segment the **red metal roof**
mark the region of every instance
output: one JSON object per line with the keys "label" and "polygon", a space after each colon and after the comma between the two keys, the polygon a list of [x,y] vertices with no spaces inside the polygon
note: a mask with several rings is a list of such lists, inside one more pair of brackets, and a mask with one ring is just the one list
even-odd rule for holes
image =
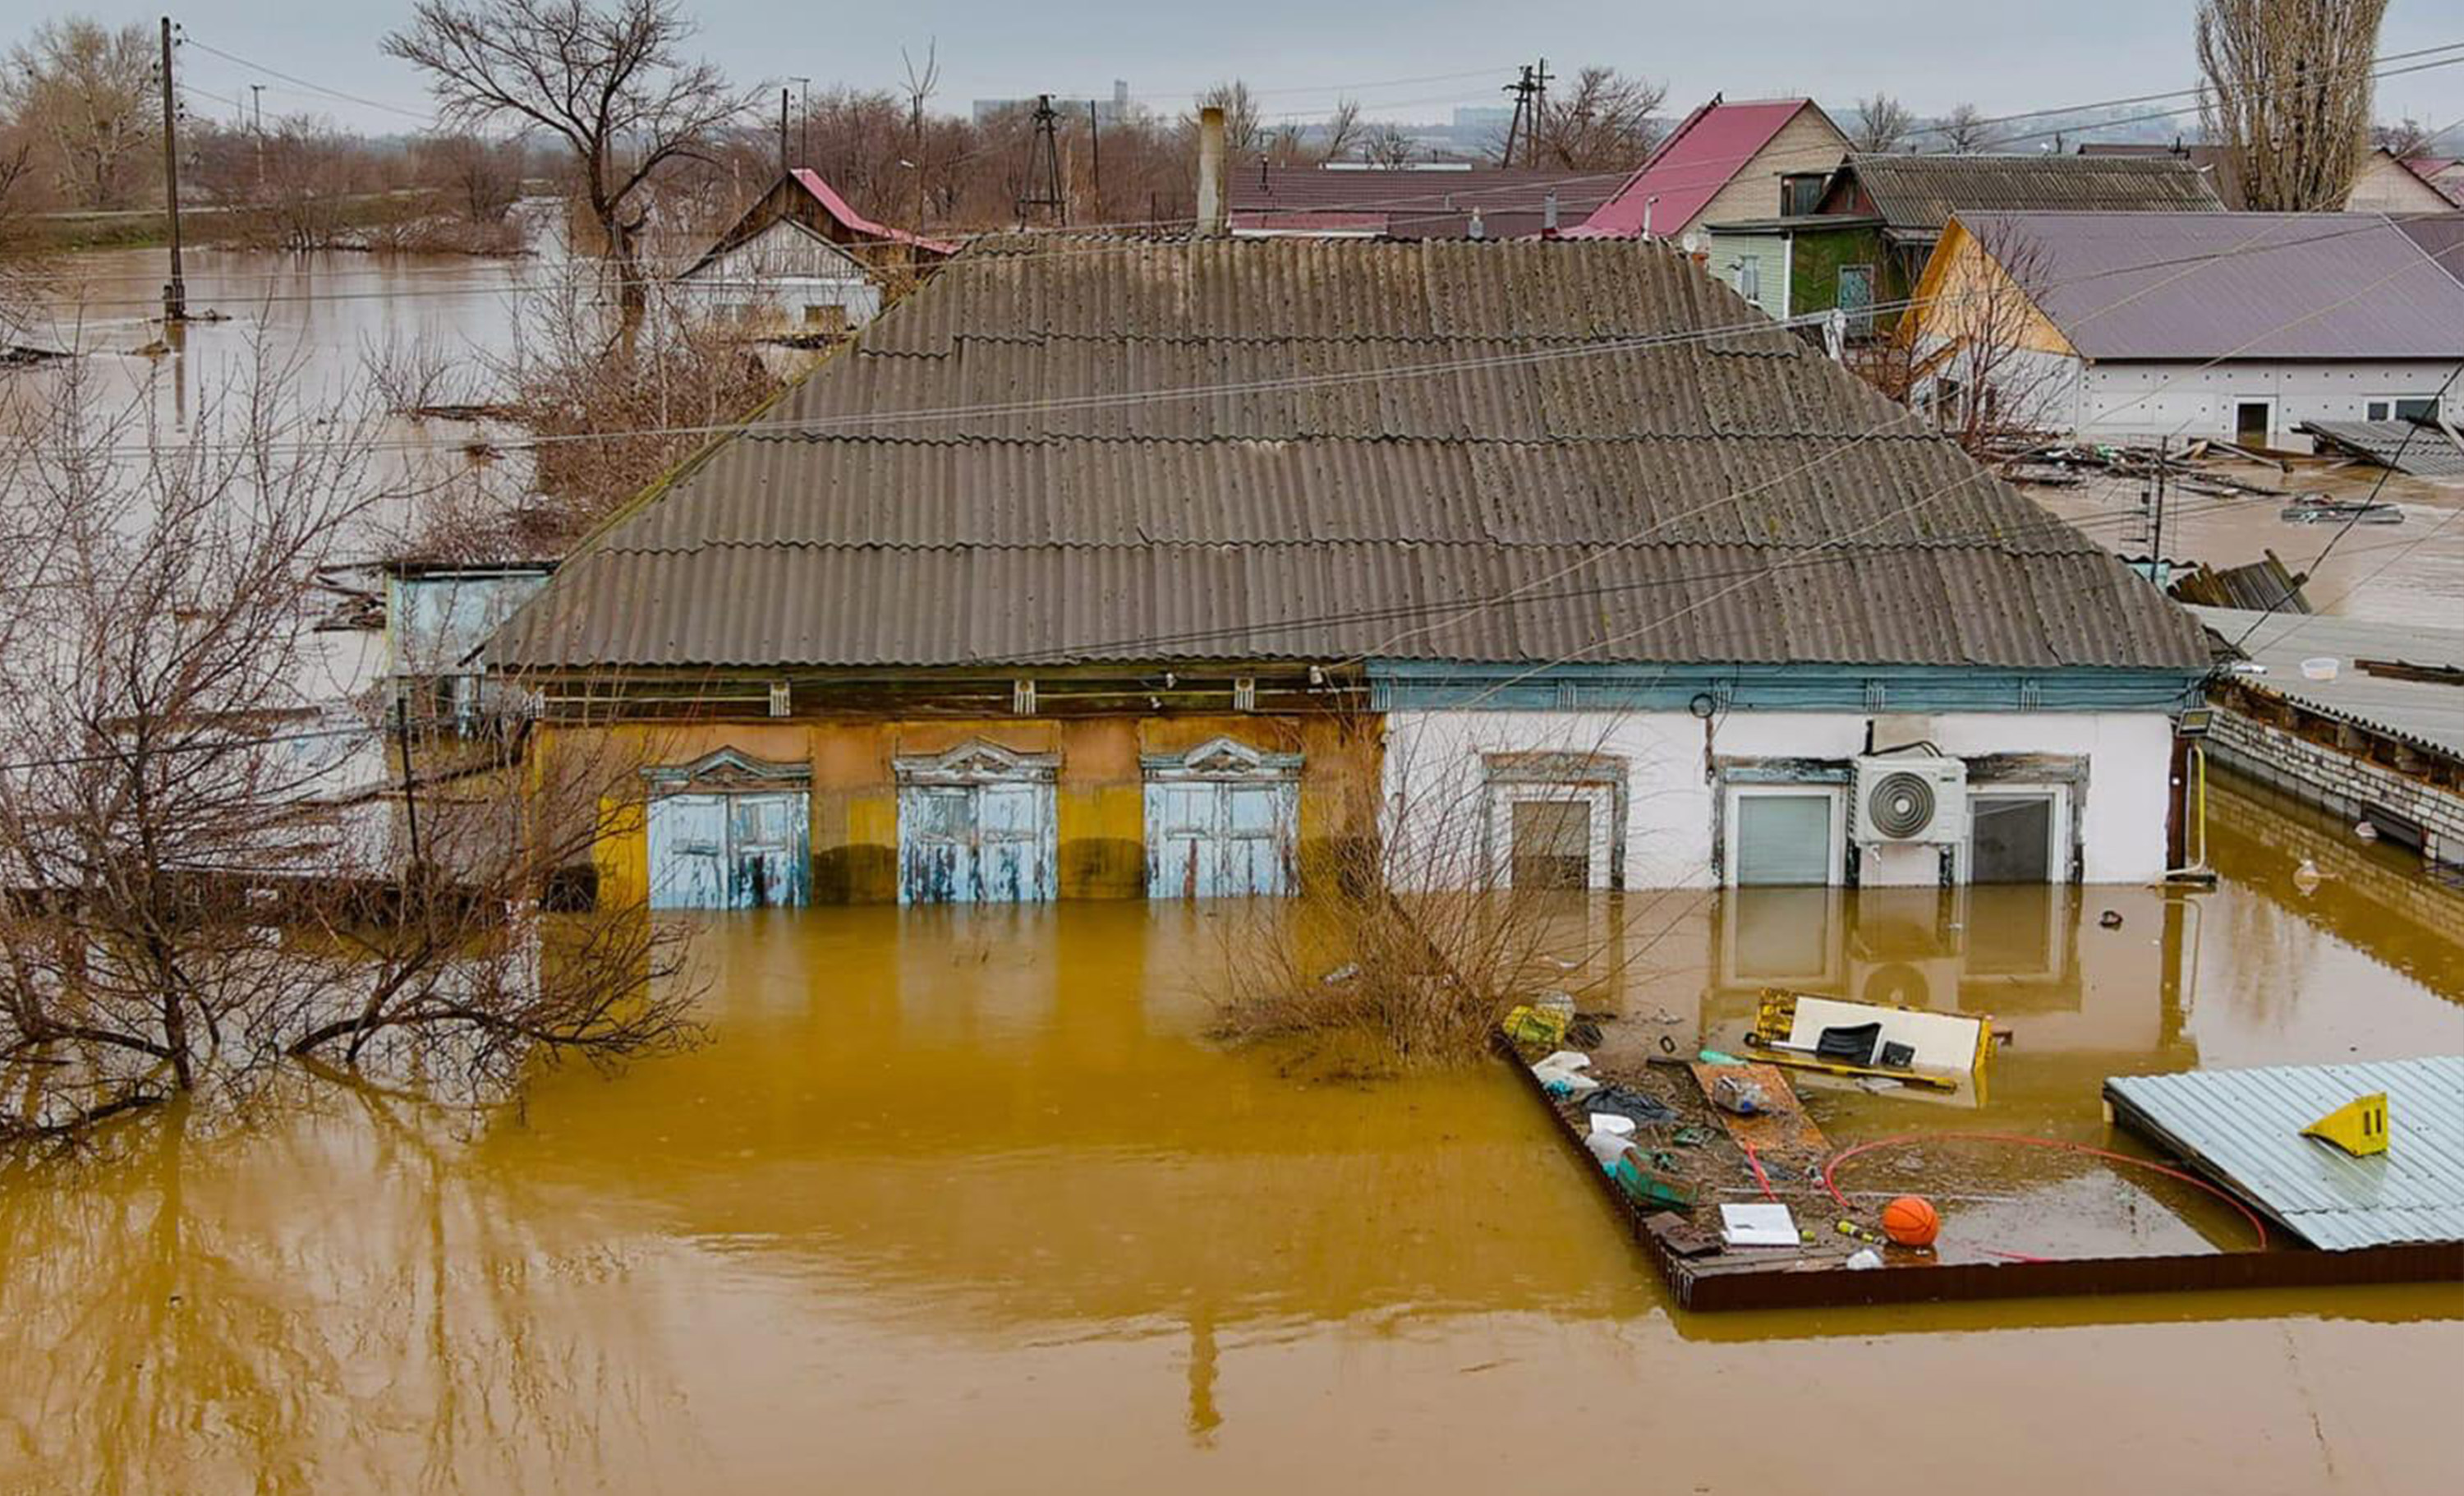
{"label": "red metal roof", "polygon": [[1650,204],[1651,229],[1656,237],[1680,233],[1728,183],[1812,100],[1797,98],[1730,103],[1716,99],[1695,110],[1616,194],[1569,235],[1582,237],[1632,237],[1642,233],[1646,204]]}
{"label": "red metal roof", "polygon": [[944,255],[957,253],[957,246],[949,242],[930,239],[875,222],[856,211],[828,183],[813,170],[800,167],[791,171],[790,176],[830,215],[852,232],[914,247]]}

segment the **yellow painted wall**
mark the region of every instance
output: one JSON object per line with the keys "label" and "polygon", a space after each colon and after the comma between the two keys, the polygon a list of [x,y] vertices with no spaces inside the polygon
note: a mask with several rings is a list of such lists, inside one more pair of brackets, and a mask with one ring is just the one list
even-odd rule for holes
{"label": "yellow painted wall", "polygon": [[1991,325],[1995,345],[2067,357],[2077,356],[2067,337],[2030,301],[2020,317],[2004,315],[2024,294],[2015,281],[1955,217],[1946,228],[1918,283],[1913,305],[1898,323],[1897,334],[1921,351],[1966,341],[1984,326]]}
{"label": "yellow painted wall", "polygon": [[[893,759],[939,754],[979,738],[1018,754],[1056,754],[1057,889],[1066,899],[1142,897],[1145,885],[1144,754],[1181,754],[1221,736],[1261,750],[1303,754],[1297,848],[1304,881],[1331,876],[1347,852],[1374,835],[1382,736],[1374,717],[1242,715],[928,720],[794,719],[555,729],[542,747],[646,766],[684,764],[728,746],[757,759],[811,765],[810,841],[816,902],[889,902],[897,896],[897,800]],[[597,859],[604,900],[642,898],[648,880],[646,833],[638,787],[629,803],[602,804],[603,840]]]}
{"label": "yellow painted wall", "polygon": [[1786,174],[1832,171],[1844,161],[1849,143],[1818,108],[1804,108],[1792,118],[1705,206],[1686,225],[1654,231],[1661,233],[1682,232],[1710,224],[1771,218],[1781,214],[1781,177]]}

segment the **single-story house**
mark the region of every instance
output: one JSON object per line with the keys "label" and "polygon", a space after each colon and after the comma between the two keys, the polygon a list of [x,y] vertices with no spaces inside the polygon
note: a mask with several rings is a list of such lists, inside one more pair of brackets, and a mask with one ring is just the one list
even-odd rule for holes
{"label": "single-story house", "polygon": [[[2347,211],[2430,212],[2464,206],[2464,173],[2451,184],[2442,178],[2442,169],[2456,164],[2416,154],[2403,159],[2384,147],[2371,147],[2364,157],[2345,203],[2337,206]],[[2231,152],[2221,145],[2177,142],[2170,145],[2129,143],[2081,143],[2077,152],[2085,157],[2157,159],[2168,157],[2185,161],[2208,176],[2226,209],[2239,211],[2249,208]]]}
{"label": "single-story house", "polygon": [[2415,153],[2404,159],[2406,168],[2439,193],[2450,209],[2464,209],[2464,160]]}
{"label": "single-story house", "polygon": [[857,212],[818,172],[799,167],[781,176],[675,281],[710,310],[741,315],[765,332],[836,335],[863,326],[879,314],[888,289],[911,281],[956,252],[957,245],[880,224]]}
{"label": "single-story house", "polygon": [[1281,892],[1375,860],[1401,882],[1592,887],[2154,880],[2167,865],[2176,718],[2210,663],[2199,628],[2141,578],[1799,339],[1768,325],[1684,253],[1630,239],[1397,240],[1032,235],[981,240],[736,433],[715,443],[577,550],[485,647],[488,669],[538,695],[545,742],[656,744],[633,811],[607,815],[600,886],[672,905],[805,899],[925,902]]}
{"label": "single-story house", "polygon": [[1927,266],[1903,331],[1922,356],[1971,336],[1977,309],[2001,301],[2017,309],[1992,335],[2009,340],[2011,377],[2031,386],[2029,423],[2103,439],[2219,438],[2291,451],[2308,451],[2303,423],[2393,419],[2426,412],[2464,354],[2464,238],[2452,231],[2458,214],[2428,219],[2371,214],[2157,213],[1960,213]]}
{"label": "single-story house", "polygon": [[1793,215],[1811,211],[1829,175],[1848,154],[1848,140],[1815,102],[1806,98],[1730,101],[1716,97],[1691,113],[1613,195],[1570,233],[1578,237],[1668,238],[1694,252],[1705,247],[1709,223]]}
{"label": "single-story house", "polygon": [[1556,169],[1502,168],[1441,162],[1386,168],[1339,162],[1310,167],[1272,165],[1262,159],[1254,168],[1236,167],[1228,173],[1231,231],[1236,235],[1383,236],[1392,238],[1513,237],[1542,233],[1579,224],[1606,200],[1628,173]]}
{"label": "single-story house", "polygon": [[[1913,288],[1954,213],[2044,211],[2217,212],[2224,207],[2210,177],[2188,160],[2170,155],[2124,157],[2011,154],[1922,155],[1857,153],[1850,155],[1822,188],[1816,214],[1880,220],[1881,250],[1871,277],[1880,301],[1903,301]],[[1799,304],[1799,314],[1824,310],[1838,302],[1815,299]],[[1877,319],[1883,331],[1895,326],[1896,313]],[[1813,284],[1808,291],[1818,297],[1824,288]]]}
{"label": "single-story house", "polygon": [[1844,314],[1843,333],[1855,340],[1889,331],[1912,284],[1887,242],[1880,217],[1844,214],[1804,215],[1707,224],[1705,260],[1710,270],[1773,319],[1803,319],[1837,309]]}

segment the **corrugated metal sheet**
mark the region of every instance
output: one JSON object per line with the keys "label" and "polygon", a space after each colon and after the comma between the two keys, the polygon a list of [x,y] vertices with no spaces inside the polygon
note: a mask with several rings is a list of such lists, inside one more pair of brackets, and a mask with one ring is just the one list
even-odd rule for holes
{"label": "corrugated metal sheet", "polygon": [[2225,207],[2210,178],[2189,161],[2169,155],[2124,157],[2099,155],[1925,155],[1856,153],[1849,156],[1846,167],[1864,188],[1877,212],[1895,232],[1919,236],[1939,232],[1954,213],[2039,211],[2218,212]]}
{"label": "corrugated metal sheet", "polygon": [[[489,649],[501,666],[776,667],[1223,658],[1791,662],[2203,669],[2207,651],[2196,625],[2115,561],[1801,341],[1753,322],[1743,301],[1677,254],[1627,242],[1134,241],[1048,237],[993,242],[899,304],[771,411],[591,544]],[[1707,341],[1649,342],[1708,328]]]}
{"label": "corrugated metal sheet", "polygon": [[[1809,98],[1727,102],[1715,100],[1691,113],[1619,190],[1574,231],[1577,235],[1631,237],[1641,233],[1647,208],[1654,235],[1678,235],[1732,180],[1751,166],[1755,159],[1801,110],[1816,107]],[[1773,183],[1772,201],[1777,202],[1777,183]]]}
{"label": "corrugated metal sheet", "polygon": [[[1961,213],[1958,221],[2005,262],[2016,261],[2038,304],[2082,355],[2095,360],[2450,360],[2464,356],[2464,286],[2385,215],[2330,213]],[[2463,243],[2444,262],[2464,260]]]}
{"label": "corrugated metal sheet", "polygon": [[[2464,1242],[2464,1055],[2409,1060],[2219,1070],[2107,1079],[2104,1089],[2126,1123],[2145,1129],[2317,1247],[2341,1251],[2393,1243]],[[2330,1144],[2300,1135],[2302,1128],[2360,1096],[2384,1091],[2388,1097],[2388,1149],[2379,1155],[2356,1157]]]}
{"label": "corrugated metal sheet", "polygon": [[2435,479],[2464,479],[2464,452],[2434,425],[2391,421],[2305,422],[2299,429],[2323,440],[2331,448],[2409,474]]}
{"label": "corrugated metal sheet", "polygon": [[[2190,610],[2227,642],[2241,641],[2242,651],[2268,670],[2266,675],[2238,677],[2244,685],[2419,747],[2464,759],[2464,685],[2389,678],[2362,671],[2356,661],[2367,659],[2464,670],[2464,630],[2371,622],[2323,615],[2270,614],[2254,610],[2197,607]],[[2302,675],[2301,662],[2315,658],[2335,659],[2340,669],[2334,681],[2314,681]]]}
{"label": "corrugated metal sheet", "polygon": [[1628,172],[1487,168],[1451,169],[1284,167],[1262,164],[1230,170],[1229,212],[1235,231],[1374,232],[1406,239],[1464,236],[1476,209],[1485,234],[1493,238],[1538,231],[1544,227],[1547,198],[1556,196],[1560,226],[1573,228],[1610,197]]}

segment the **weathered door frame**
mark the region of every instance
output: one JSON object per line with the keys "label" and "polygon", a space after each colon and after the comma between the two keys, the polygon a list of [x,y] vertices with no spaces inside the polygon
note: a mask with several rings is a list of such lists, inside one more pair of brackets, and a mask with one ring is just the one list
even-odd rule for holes
{"label": "weathered door frame", "polygon": [[[1018,753],[983,739],[972,739],[941,754],[893,757],[892,765],[898,799],[898,903],[1045,902],[1056,897],[1058,754]],[[1025,837],[999,836],[987,847],[980,811],[987,793],[1016,789],[1026,792],[1029,824]],[[927,841],[921,808],[926,797],[955,792],[966,796],[964,843]]]}
{"label": "weathered door frame", "polygon": [[1626,759],[1611,755],[1557,752],[1526,752],[1484,755],[1484,861],[1494,888],[1511,888],[1513,857],[1513,804],[1529,801],[1573,801],[1587,803],[1592,815],[1586,886],[1596,891],[1624,888],[1628,798]]}
{"label": "weathered door frame", "polygon": [[[810,902],[809,819],[810,763],[767,760],[731,747],[718,749],[684,765],[652,765],[641,771],[646,784],[645,866],[652,909],[717,908],[739,909],[759,907],[752,893],[757,880],[766,893],[775,881],[777,896],[761,900],[772,907],[801,907]],[[662,876],[660,804],[688,803],[706,805],[717,815],[716,901],[676,902],[672,892],[680,887],[673,873]],[[759,879],[750,881],[737,854],[741,802],[750,797],[777,797],[788,803],[787,845],[762,860]]]}
{"label": "weathered door frame", "polygon": [[[1297,884],[1294,866],[1298,829],[1298,783],[1304,761],[1302,754],[1256,749],[1227,737],[1218,737],[1181,754],[1142,754],[1147,889],[1149,898],[1288,894]],[[1172,791],[1207,786],[1215,790],[1212,825],[1203,837],[1172,837],[1166,811]],[[1233,825],[1233,790],[1264,790],[1271,796],[1268,829],[1263,838],[1243,832]],[[1233,887],[1257,866],[1246,845],[1262,840],[1272,843],[1271,887]],[[1177,856],[1165,844],[1166,838],[1186,844]]]}

